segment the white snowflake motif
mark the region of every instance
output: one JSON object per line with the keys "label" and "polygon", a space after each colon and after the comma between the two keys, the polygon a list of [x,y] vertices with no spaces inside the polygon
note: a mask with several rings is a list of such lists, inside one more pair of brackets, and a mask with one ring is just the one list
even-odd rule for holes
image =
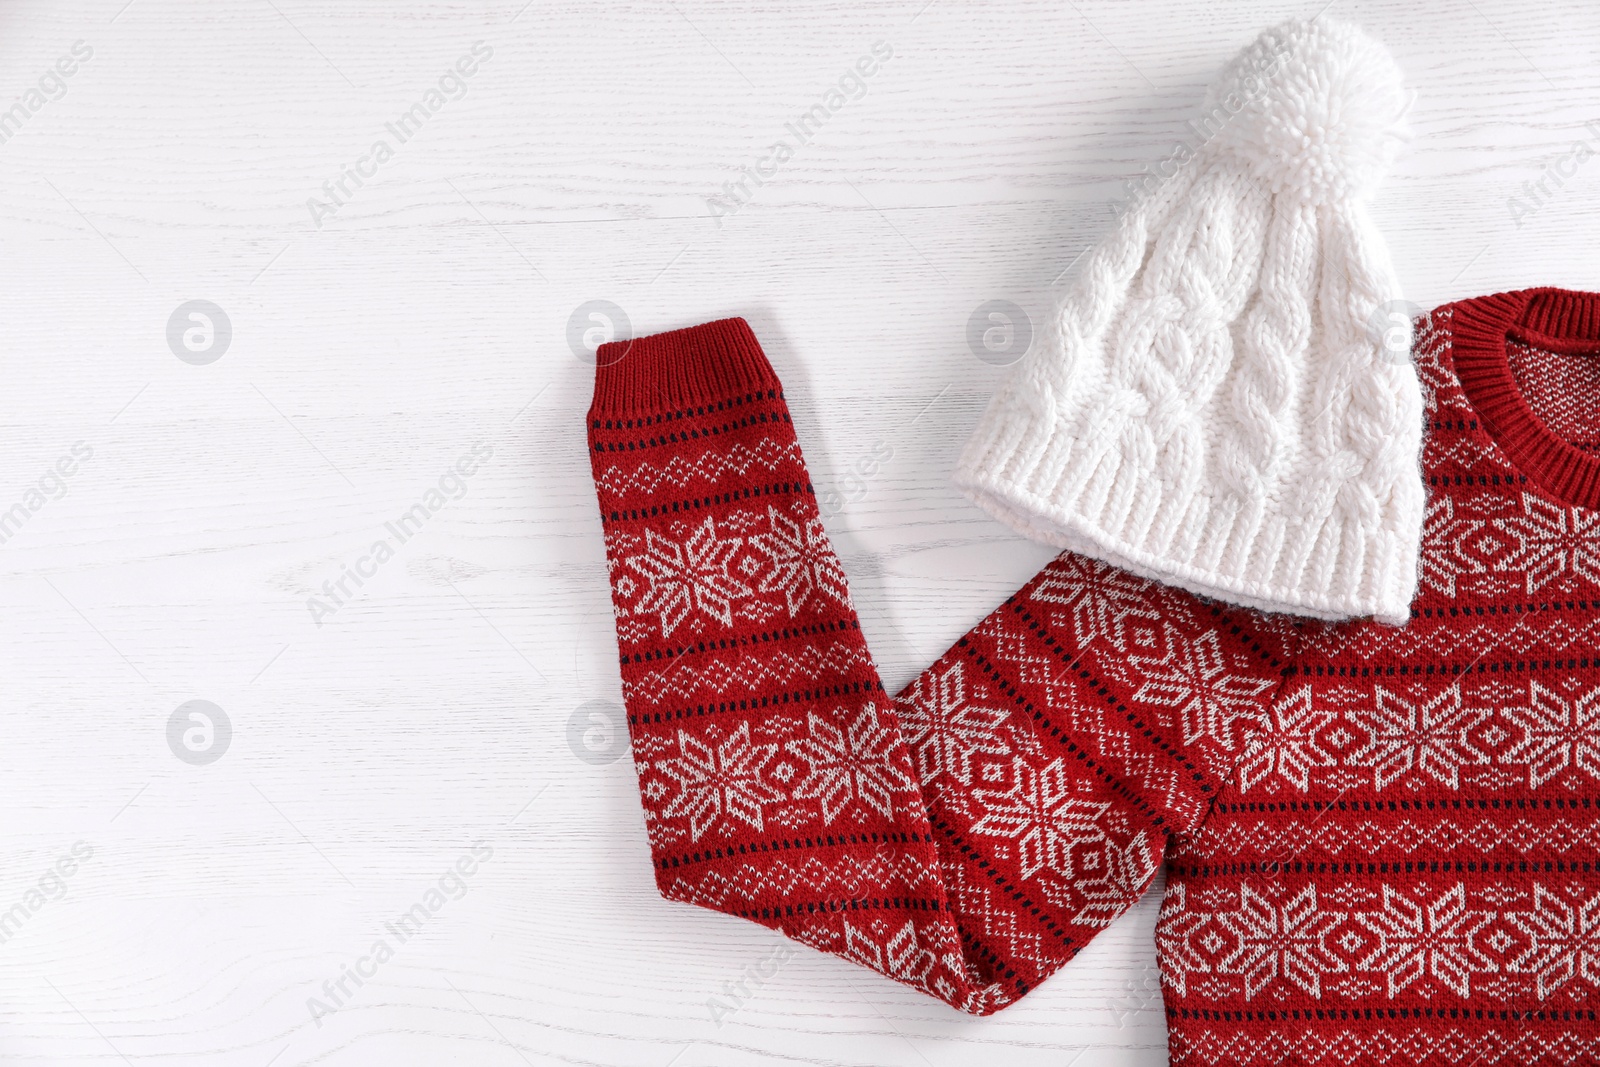
{"label": "white snowflake motif", "polygon": [[[1209,974],[1212,969],[1208,958],[1195,948],[1194,940],[1216,919],[1214,915],[1189,906],[1186,884],[1169,885],[1162,902],[1155,930],[1155,937],[1162,980],[1182,996],[1188,996],[1188,975],[1193,974]],[[1216,945],[1214,940],[1208,947]]]}
{"label": "white snowflake motif", "polygon": [[698,840],[725,815],[734,817],[759,830],[764,826],[764,805],[785,800],[783,793],[764,778],[765,765],[779,752],[776,744],[755,744],[751,742],[748,723],[744,723],[715,746],[680,730],[678,736],[678,757],[661,760],[656,767],[678,783],[678,792],[661,812],[665,818],[689,818],[691,839]]}
{"label": "white snowflake motif", "polygon": [[1443,496],[1428,506],[1421,556],[1423,582],[1450,596],[1456,596],[1464,578],[1479,576],[1494,571],[1503,573],[1508,569],[1507,562],[1517,550],[1517,541],[1501,522],[1457,514],[1454,499]]}
{"label": "white snowflake motif", "polygon": [[1324,747],[1318,736],[1338,718],[1335,711],[1317,708],[1312,699],[1312,686],[1304,685],[1275,702],[1261,729],[1253,734],[1239,766],[1240,791],[1245,792],[1274,773],[1303,792],[1309,790],[1312,769],[1336,766],[1336,756]]}
{"label": "white snowflake motif", "polygon": [[885,724],[876,705],[869,703],[861,707],[845,728],[813,711],[808,718],[808,736],[789,743],[788,750],[808,764],[808,772],[793,794],[795,798],[820,801],[824,823],[832,823],[855,799],[888,819],[893,817],[894,795],[919,792],[919,787],[902,765],[907,761],[894,729]]}
{"label": "white snowflake motif", "polygon": [[1530,703],[1527,708],[1506,708],[1505,715],[1524,731],[1522,739],[1502,755],[1501,762],[1527,766],[1530,787],[1537,788],[1569,768],[1578,768],[1591,777],[1600,779],[1600,690],[1594,690],[1571,702],[1536,681],[1531,686]]}
{"label": "white snowflake motif", "polygon": [[1452,498],[1446,496],[1435,499],[1428,504],[1425,514],[1420,555],[1421,577],[1423,584],[1431,586],[1450,596],[1455,596],[1456,561],[1453,550],[1456,523]]}
{"label": "white snowflake motif", "polygon": [[1235,746],[1234,723],[1240,719],[1258,721],[1264,710],[1260,696],[1274,683],[1269,679],[1231,673],[1217,632],[1207,632],[1191,639],[1166,623],[1158,657],[1147,648],[1132,657],[1145,678],[1132,699],[1177,711],[1186,745],[1208,736],[1230,751]]}
{"label": "white snowflake motif", "polygon": [[1242,975],[1247,1000],[1254,997],[1280,976],[1311,995],[1320,997],[1322,975],[1344,971],[1347,967],[1325,944],[1326,936],[1346,918],[1345,914],[1319,909],[1314,886],[1308,885],[1282,905],[1276,905],[1246,884],[1242,886],[1238,910],[1218,914],[1218,921],[1238,938],[1236,948],[1218,964],[1220,973]]}
{"label": "white snowflake motif", "polygon": [[1075,874],[1074,854],[1085,854],[1101,860],[1110,841],[1099,820],[1112,807],[1109,803],[1080,800],[1072,795],[1073,782],[1061,757],[1039,770],[1024,758],[1016,759],[1012,786],[1006,791],[975,789],[974,798],[987,810],[972,828],[976,833],[1016,840],[1022,877],[1029,877],[1046,868],[1070,880]]}
{"label": "white snowflake motif", "polygon": [[1423,977],[1430,975],[1461,997],[1469,997],[1472,974],[1495,973],[1495,962],[1478,949],[1474,941],[1478,932],[1494,921],[1495,912],[1471,910],[1467,904],[1464,887],[1459,883],[1433,900],[1413,898],[1390,885],[1383,886],[1383,909],[1358,916],[1361,920],[1379,939],[1371,954],[1359,963],[1363,970],[1385,972],[1388,995],[1392,998]]}
{"label": "white snowflake motif", "polygon": [[929,672],[918,679],[908,699],[897,701],[896,707],[904,735],[913,755],[921,781],[929,783],[944,773],[964,785],[972,784],[972,757],[977,754],[1004,756],[1011,752],[1011,745],[1001,731],[1007,717],[1005,710],[969,703],[962,662],[956,661],[941,673]]}
{"label": "white snowflake motif", "polygon": [[842,956],[876,971],[914,985],[923,985],[939,960],[925,944],[913,921],[908,921],[886,938],[881,939],[868,929],[844,922],[845,947]]}
{"label": "white snowflake motif", "polygon": [[814,517],[798,522],[769,507],[769,531],[750,536],[751,545],[769,556],[770,568],[762,578],[758,587],[764,593],[782,591],[790,617],[794,617],[815,592],[823,593],[841,604],[848,604],[846,576],[828,541],[820,520]]}
{"label": "white snowflake motif", "polygon": [[1119,650],[1126,650],[1124,622],[1130,616],[1154,621],[1160,616],[1150,599],[1149,582],[1090,558],[1072,553],[1064,553],[1044,569],[1030,595],[1037,602],[1065,607],[1070,615],[1077,647],[1086,648],[1095,639],[1103,639]]}
{"label": "white snowflake motif", "polygon": [[1516,549],[1501,562],[1501,570],[1524,573],[1527,592],[1533,593],[1551,581],[1569,574],[1580,577],[1592,584],[1600,585],[1600,514],[1577,508],[1565,508],[1531,493],[1522,495],[1523,515],[1504,520],[1505,529],[1518,541]]}
{"label": "white snowflake motif", "polygon": [[660,618],[663,636],[669,636],[696,609],[727,627],[733,624],[733,602],[750,595],[750,590],[729,572],[729,566],[741,543],[739,538],[720,539],[709,516],[682,544],[675,542],[647,528],[644,554],[627,557],[626,564],[647,579],[649,589],[634,610],[657,614]]}
{"label": "white snowflake motif", "polygon": [[[1154,876],[1161,862],[1161,845],[1153,843],[1142,829],[1123,845],[1109,835],[1098,839],[1084,838],[1071,851],[1075,875],[1070,887],[1083,896],[1083,903],[1071,918],[1075,924],[1096,928],[1108,925],[1122,915],[1129,904],[1138,898]],[[1044,890],[1048,899],[1052,894],[1052,887],[1046,883]]]}
{"label": "white snowflake motif", "polygon": [[1351,755],[1352,765],[1373,768],[1375,789],[1381,790],[1416,769],[1452,789],[1459,789],[1459,767],[1488,763],[1490,758],[1470,741],[1469,734],[1492,715],[1492,709],[1464,707],[1459,686],[1453,686],[1415,705],[1381,687],[1376,690],[1376,708],[1354,713],[1371,734],[1366,745]]}
{"label": "white snowflake motif", "polygon": [[1541,1000],[1579,975],[1592,986],[1600,988],[1600,893],[1579,904],[1570,903],[1536,882],[1533,888],[1533,911],[1509,912],[1506,917],[1530,938],[1528,949],[1506,964],[1509,972],[1535,975],[1538,994]]}

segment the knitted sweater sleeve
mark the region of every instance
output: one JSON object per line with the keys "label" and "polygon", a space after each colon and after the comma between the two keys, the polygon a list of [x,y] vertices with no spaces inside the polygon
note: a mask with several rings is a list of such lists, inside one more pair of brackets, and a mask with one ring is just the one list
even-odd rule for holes
{"label": "knitted sweater sleeve", "polygon": [[1170,836],[1197,824],[1249,719],[1263,706],[1282,666],[1268,626],[1070,554],[1053,562],[891,702],[865,646],[839,561],[829,544],[778,380],[745,322],[727,320],[602,349],[587,434],[606,544],[628,726],[658,888],[664,896],[746,918],[873,969],[977,1015],[996,1011],[1035,988],[1144,891]]}
{"label": "knitted sweater sleeve", "polygon": [[[963,849],[980,851],[990,861],[971,874],[974,885],[988,899],[1003,898],[1008,882],[1040,894],[1084,937],[1111,921],[1140,896],[1155,874],[1168,841],[1196,829],[1246,749],[1290,671],[1299,622],[1205,600],[1071,553],[1063,553],[963,638],[896,697],[896,709],[923,784],[931,821],[948,869]],[[1003,909],[975,908],[985,918]]]}

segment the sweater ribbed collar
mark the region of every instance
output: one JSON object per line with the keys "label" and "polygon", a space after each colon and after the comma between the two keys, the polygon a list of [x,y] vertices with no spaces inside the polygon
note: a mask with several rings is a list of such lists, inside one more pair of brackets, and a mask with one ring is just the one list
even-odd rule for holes
{"label": "sweater ribbed collar", "polygon": [[1466,397],[1478,415],[1483,428],[1512,463],[1535,484],[1567,504],[1592,509],[1600,508],[1600,456],[1582,451],[1552,429],[1530,405],[1511,369],[1507,343],[1513,336],[1537,348],[1568,355],[1600,358],[1600,294],[1552,288],[1537,288],[1467,300],[1454,306],[1451,327],[1452,366]]}

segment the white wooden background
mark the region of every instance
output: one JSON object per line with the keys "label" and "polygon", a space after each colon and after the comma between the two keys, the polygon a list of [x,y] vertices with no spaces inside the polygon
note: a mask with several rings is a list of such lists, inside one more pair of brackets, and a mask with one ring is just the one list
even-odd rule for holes
{"label": "white wooden background", "polygon": [[[1026,1001],[989,1020],[970,1019],[879,977],[803,948],[737,1002],[728,990],[772,957],[775,937],[754,926],[655,897],[631,766],[585,704],[620,700],[613,633],[582,425],[592,373],[567,345],[568,316],[591,299],[615,302],[641,334],[738,313],[749,318],[785,382],[814,480],[851,498],[828,521],[887,685],[897,689],[1048,558],[966,504],[946,481],[956,450],[1003,371],[975,357],[965,335],[974,308],[1000,298],[1041,316],[1079,252],[1106,229],[1122,182],[1168,155],[1213,71],[1261,28],[1316,4],[895,0],[777,5],[740,0],[334,2],[330,0],[8,0],[0,10],[0,104],[45,85],[37,110],[0,147],[0,509],[23,508],[0,549],[4,738],[0,746],[0,1056],[3,1065],[581,1064],[654,1067],[794,1062],[831,1065],[1162,1064],[1165,1054],[1147,900]],[[1542,282],[1599,289],[1600,11],[1587,0],[1338,0],[1331,8],[1387,41],[1417,89],[1416,138],[1375,205],[1410,297],[1419,305]],[[879,41],[894,57],[740,211],[718,221],[707,203]],[[454,498],[320,626],[307,606],[475,445],[493,452]],[[423,128],[319,226],[307,206],[480,41],[493,53]],[[173,354],[167,322],[190,299],[218,304],[233,328],[222,357],[198,366]],[[212,701],[233,727],[220,758],[196,766],[169,747],[168,719],[188,700]],[[401,944],[385,927],[445,878],[424,932]],[[394,953],[335,1001],[326,992],[383,937]],[[93,53],[58,90],[48,72],[81,41]],[[493,854],[460,880],[444,877],[477,844]],[[892,460],[852,483],[858,460],[890,449]]]}

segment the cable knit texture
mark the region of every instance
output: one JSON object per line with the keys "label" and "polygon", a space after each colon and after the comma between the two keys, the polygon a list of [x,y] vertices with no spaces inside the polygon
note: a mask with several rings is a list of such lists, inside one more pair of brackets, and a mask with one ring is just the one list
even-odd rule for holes
{"label": "cable knit texture", "polygon": [[1420,466],[1422,407],[1418,380],[1402,346],[1374,328],[1400,294],[1384,243],[1364,206],[1403,139],[1407,97],[1387,49],[1351,25],[1319,18],[1269,29],[1228,64],[1208,93],[1201,129],[1210,135],[1173,175],[1123,214],[1116,228],[1094,251],[1041,343],[996,396],[963,453],[955,481],[986,509],[1024,534],[1199,593],[1257,608],[1335,619],[1368,615],[1399,625],[1416,590],[1424,495]]}

